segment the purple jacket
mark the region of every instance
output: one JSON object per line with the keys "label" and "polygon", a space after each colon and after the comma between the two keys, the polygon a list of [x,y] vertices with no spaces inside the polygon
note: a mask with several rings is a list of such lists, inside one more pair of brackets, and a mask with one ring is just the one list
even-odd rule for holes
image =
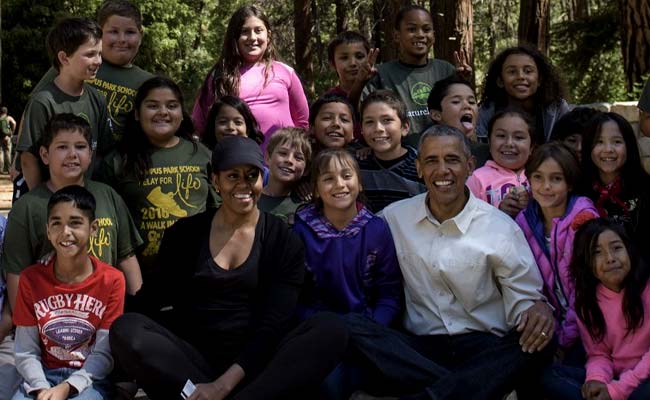
{"label": "purple jacket", "polygon": [[388,325],[399,315],[402,292],[402,279],[391,233],[385,221],[373,214],[364,206],[346,228],[338,231],[313,204],[297,210],[293,230],[301,237],[305,245],[307,275],[305,279],[306,290],[299,306],[299,316],[303,318],[316,311],[325,310],[341,313],[355,312],[367,315],[383,325]]}
{"label": "purple jacket", "polygon": [[[554,218],[552,228],[550,232],[550,246],[547,245],[544,233],[544,219],[537,202],[532,198],[527,207],[517,215],[516,221],[524,233],[535,258],[544,281],[544,292],[551,305],[555,308],[556,326],[556,332],[560,346],[564,348],[570,347],[579,336],[576,313],[574,309],[575,291],[575,285],[570,276],[569,267],[572,257],[574,236],[576,231],[584,222],[599,216],[590,199],[571,195],[568,199],[566,214],[560,218]],[[557,295],[557,291],[561,291],[568,304],[563,307]],[[556,276],[559,276],[559,288],[556,283]]]}

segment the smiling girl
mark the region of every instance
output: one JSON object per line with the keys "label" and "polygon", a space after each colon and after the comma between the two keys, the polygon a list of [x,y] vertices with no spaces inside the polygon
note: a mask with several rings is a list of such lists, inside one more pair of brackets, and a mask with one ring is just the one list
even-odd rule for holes
{"label": "smiling girl", "polygon": [[294,229],[302,239],[306,248],[306,267],[311,280],[307,281],[306,295],[299,310],[299,315],[304,318],[317,311],[326,310],[344,314],[351,312],[364,314],[386,326],[396,318],[400,309],[401,277],[391,234],[385,221],[371,213],[358,199],[362,190],[359,168],[352,155],[344,150],[332,149],[321,152],[313,161],[312,175],[314,203],[297,211]]}
{"label": "smiling girl", "polygon": [[551,371],[544,376],[544,384],[547,397],[560,400],[586,399],[635,400],[648,399],[650,395],[650,323],[647,317],[650,306],[650,292],[647,266],[639,256],[632,241],[621,226],[611,220],[599,218],[585,223],[576,234],[571,273],[575,281],[575,305],[581,337],[587,354],[586,368],[578,368],[562,365],[554,365]]}
{"label": "smiling girl", "polygon": [[207,113],[215,100],[225,95],[238,96],[246,102],[259,123],[262,132],[266,139],[280,128],[290,126],[307,128],[308,112],[308,104],[299,78],[293,69],[287,65],[278,61],[272,40],[272,31],[268,18],[258,6],[246,5],[236,11],[229,21],[220,57],[205,79],[195,103],[192,116],[199,135],[205,133]]}
{"label": "smiling girl", "polygon": [[506,110],[496,114],[490,122],[489,128],[490,132],[489,141],[491,159],[482,167],[474,171],[467,181],[467,185],[475,196],[499,208],[514,218],[526,205],[528,201],[528,180],[524,172],[524,168],[531,152],[533,144],[533,130],[530,119],[525,114],[511,110]]}
{"label": "smiling girl", "polygon": [[[636,241],[646,240],[650,235],[650,177],[644,170],[641,163],[637,141],[632,127],[623,117],[615,113],[602,113],[592,120],[592,124],[583,138],[582,151],[582,166],[585,177],[580,191],[593,201],[601,216],[611,218],[625,226],[630,237]],[[645,247],[640,247],[644,255],[648,253]]]}
{"label": "smiling girl", "polygon": [[153,265],[164,230],[175,223],[178,219],[196,214],[205,210],[207,205],[215,202],[209,179],[210,152],[204,145],[192,142],[193,128],[190,117],[183,112],[183,98],[179,87],[168,78],[154,77],[142,84],[136,96],[134,112],[130,114],[125,135],[117,150],[105,158],[100,174],[101,178],[115,188],[124,198],[145,242],[138,254],[144,277],[153,270]]}
{"label": "smiling girl", "polygon": [[574,283],[570,276],[569,267],[572,255],[575,232],[585,222],[599,216],[589,198],[576,196],[573,192],[579,181],[579,165],[576,158],[568,148],[558,143],[548,143],[536,149],[526,166],[526,173],[532,190],[532,198],[525,209],[517,215],[516,220],[524,233],[534,255],[544,281],[544,289],[546,297],[555,310],[556,332],[560,346],[564,350],[571,348],[579,338],[576,315],[574,309]]}
{"label": "smiling girl", "polygon": [[553,126],[558,119],[569,110],[568,106],[565,100],[564,88],[557,70],[544,55],[535,48],[527,45],[506,48],[492,61],[486,75],[477,128],[477,137],[482,138],[487,137],[489,131],[488,124],[495,113],[509,107],[514,107],[522,110],[533,116],[536,135],[535,142],[542,144],[549,140]]}

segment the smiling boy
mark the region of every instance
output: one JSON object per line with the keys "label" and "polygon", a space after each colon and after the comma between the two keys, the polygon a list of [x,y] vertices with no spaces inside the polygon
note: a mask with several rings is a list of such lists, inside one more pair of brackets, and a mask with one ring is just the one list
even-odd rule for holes
{"label": "smiling boy", "polygon": [[48,120],[55,114],[67,112],[80,116],[90,123],[92,135],[91,145],[94,159],[95,152],[101,154],[112,144],[112,136],[105,99],[94,89],[84,82],[95,77],[102,61],[102,32],[98,24],[88,18],[66,18],[57,23],[47,36],[46,44],[53,66],[58,73],[54,81],[48,83],[39,91],[33,94],[25,110],[18,141],[17,150],[20,154],[18,167],[22,172],[29,188],[32,189],[43,181],[43,170],[38,158],[38,151],[44,128]]}

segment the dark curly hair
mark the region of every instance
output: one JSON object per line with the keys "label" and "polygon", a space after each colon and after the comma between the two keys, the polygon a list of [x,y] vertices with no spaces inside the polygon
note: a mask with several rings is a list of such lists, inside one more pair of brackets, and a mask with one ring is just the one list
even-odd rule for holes
{"label": "dark curly hair", "polygon": [[498,86],[498,82],[501,78],[503,66],[507,58],[511,55],[521,54],[530,56],[534,60],[538,70],[540,86],[535,95],[535,105],[545,107],[551,104],[559,102],[566,97],[565,89],[559,73],[555,67],[550,63],[549,59],[533,46],[527,45],[521,45],[510,47],[499,53],[491,63],[485,78],[481,104],[487,104],[494,103],[498,108],[505,107],[508,103],[508,99],[507,94],[504,88]]}

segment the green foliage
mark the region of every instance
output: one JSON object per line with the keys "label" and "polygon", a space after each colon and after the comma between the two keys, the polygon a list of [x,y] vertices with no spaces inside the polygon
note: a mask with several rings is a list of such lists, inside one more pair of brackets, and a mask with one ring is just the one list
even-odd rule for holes
{"label": "green foliage", "polygon": [[577,103],[589,103],[607,101],[618,101],[638,99],[638,93],[628,93],[625,88],[625,75],[621,58],[620,23],[617,19],[616,2],[609,2],[606,6],[594,12],[587,18],[580,20],[560,22],[554,25],[551,36],[552,40],[551,49],[555,65],[562,66],[562,70],[572,102]]}

